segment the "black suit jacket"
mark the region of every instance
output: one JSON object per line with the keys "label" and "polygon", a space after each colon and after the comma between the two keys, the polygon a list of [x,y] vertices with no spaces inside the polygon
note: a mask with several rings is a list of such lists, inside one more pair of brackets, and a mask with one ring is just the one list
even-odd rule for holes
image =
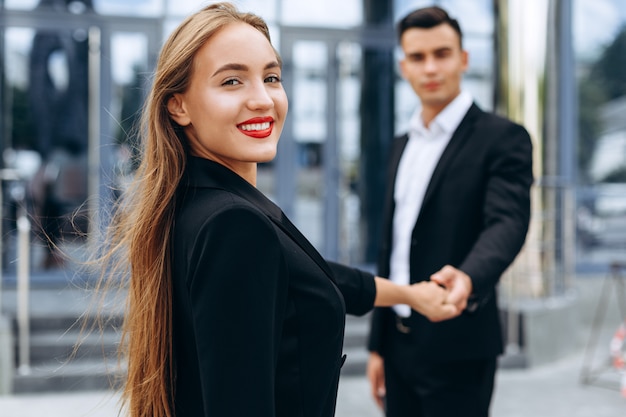
{"label": "black suit jacket", "polygon": [[[471,277],[473,285],[473,298],[480,306],[477,311],[445,322],[433,323],[414,311],[409,319],[415,355],[436,359],[467,359],[493,357],[503,352],[503,344],[498,314],[495,288],[501,275],[514,259],[524,243],[530,216],[530,188],[533,181],[532,170],[532,145],[529,135],[523,127],[508,120],[483,111],[473,104],[452,136],[435,169],[425,194],[422,206],[412,232],[410,255],[410,282],[428,281],[431,275],[447,264],[460,268]],[[394,185],[400,157],[408,140],[408,135],[395,138],[390,155],[379,266],[379,276],[389,276],[394,206]],[[373,317],[368,349],[384,354],[392,311],[388,308],[376,308]]]}
{"label": "black suit jacket", "polygon": [[334,413],[339,374],[342,363],[342,347],[346,312],[362,315],[373,307],[375,288],[373,275],[325,261],[276,206],[254,187],[224,166],[205,159],[191,157],[188,161],[186,174],[179,191],[172,239],[175,382],[175,404],[177,415],[186,416],[331,417]]}

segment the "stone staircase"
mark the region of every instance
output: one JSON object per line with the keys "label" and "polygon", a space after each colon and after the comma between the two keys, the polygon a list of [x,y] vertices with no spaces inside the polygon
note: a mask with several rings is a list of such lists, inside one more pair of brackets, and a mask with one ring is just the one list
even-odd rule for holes
{"label": "stone staircase", "polygon": [[[5,276],[1,294],[2,308],[1,314],[6,320],[10,340],[2,346],[12,346],[11,352],[0,352],[0,379],[6,382],[3,392],[16,394],[54,392],[68,392],[109,389],[124,372],[118,365],[117,356],[122,318],[121,302],[115,294],[109,294],[99,308],[88,285],[65,272],[58,271],[58,276],[34,274],[31,278],[31,288],[28,299],[29,323],[29,338],[28,361],[20,356],[19,332],[17,318],[19,309],[17,288],[14,281]],[[99,309],[101,328],[95,325],[95,309]],[[83,316],[86,324],[83,330]]]}
{"label": "stone staircase", "polygon": [[108,389],[115,385],[116,379],[124,373],[118,367],[117,352],[120,336],[118,329],[121,323],[121,317],[112,317],[103,329],[94,328],[89,331],[90,322],[87,330],[81,330],[81,325],[75,316],[65,315],[34,316],[30,321],[30,367],[20,366],[17,325],[14,319],[15,353],[16,368],[13,378],[13,392],[17,394],[24,393],[51,392],[65,392]]}
{"label": "stone staircase", "polygon": [[[90,331],[82,331],[79,318],[85,311],[89,311],[88,304],[90,299],[85,290],[50,288],[31,291],[30,301],[31,305],[29,367],[25,369],[18,366],[20,362],[16,313],[17,309],[15,288],[5,287],[3,309],[11,324],[14,368],[11,379],[11,392],[15,394],[53,392],[71,392],[110,389],[117,379],[123,376],[124,370],[118,366],[117,355],[122,319],[122,313],[113,311],[107,314],[106,326],[102,329],[95,328]],[[344,349],[347,359],[342,369],[342,375],[364,375],[368,354],[365,348],[370,319],[369,314],[361,317],[347,316],[344,343]]]}

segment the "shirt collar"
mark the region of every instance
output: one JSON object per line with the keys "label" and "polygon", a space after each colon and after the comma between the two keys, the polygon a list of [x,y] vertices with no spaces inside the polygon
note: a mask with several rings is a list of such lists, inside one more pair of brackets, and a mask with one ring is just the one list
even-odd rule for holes
{"label": "shirt collar", "polygon": [[421,115],[422,110],[419,106],[413,114],[409,123],[410,132],[428,136],[433,133],[438,132],[443,132],[451,135],[459,125],[472,104],[472,98],[468,91],[461,91],[461,93],[440,112],[431,123],[429,130],[424,125]]}

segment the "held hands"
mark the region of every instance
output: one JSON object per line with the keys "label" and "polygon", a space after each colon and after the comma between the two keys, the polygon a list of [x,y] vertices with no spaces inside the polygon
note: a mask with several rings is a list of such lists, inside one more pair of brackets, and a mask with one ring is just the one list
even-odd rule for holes
{"label": "held hands", "polygon": [[423,281],[409,286],[409,292],[410,302],[408,303],[412,309],[427,317],[430,321],[435,322],[446,320],[456,317],[461,314],[462,310],[454,303],[450,303],[450,296],[451,292],[441,286],[437,282],[431,281]]}
{"label": "held hands", "polygon": [[459,315],[467,306],[468,300],[472,292],[473,288],[472,282],[469,276],[462,271],[449,265],[447,265],[431,276],[431,280],[436,283],[446,288],[449,292],[446,302],[455,305],[459,311]]}
{"label": "held hands", "polygon": [[414,310],[426,317],[433,322],[443,321],[459,316],[467,306],[469,297],[472,292],[472,282],[469,276],[459,269],[446,265],[440,270],[433,274],[430,281],[425,281],[410,285],[403,285],[399,286],[387,279],[379,277],[375,277],[377,291],[375,302],[375,306],[391,306],[397,304],[407,304]]}
{"label": "held hands", "polygon": [[442,321],[456,317],[462,313],[466,308],[473,288],[471,279],[465,272],[446,264],[441,270],[431,275],[431,281],[426,281],[411,285],[410,290],[412,294],[410,305],[412,309],[420,313],[433,322]]}

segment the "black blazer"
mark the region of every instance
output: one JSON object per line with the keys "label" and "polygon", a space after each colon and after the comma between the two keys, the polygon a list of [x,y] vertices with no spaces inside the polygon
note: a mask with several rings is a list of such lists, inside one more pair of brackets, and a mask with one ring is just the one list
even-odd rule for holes
{"label": "black blazer", "polygon": [[[467,359],[493,357],[503,352],[503,343],[497,308],[496,286],[501,275],[514,259],[524,243],[530,216],[530,188],[533,182],[532,167],[532,144],[528,133],[523,127],[508,120],[483,111],[473,104],[452,136],[433,173],[412,233],[410,256],[410,278],[412,283],[430,279],[430,275],[448,263],[470,275],[473,285],[473,297],[480,306],[477,311],[448,321],[433,323],[414,311],[410,318],[415,355],[436,359]],[[394,184],[400,157],[409,138],[404,135],[395,139],[390,155],[378,272],[383,277],[389,276],[394,204]],[[373,316],[368,348],[384,355],[386,338],[392,312],[389,308],[376,308]]]}
{"label": "black blazer", "polygon": [[178,194],[171,246],[173,266],[173,328],[175,368],[175,405],[177,416],[331,417],[334,413],[340,367],[343,363],[342,348],[346,313],[363,314],[372,308],[376,292],[373,275],[325,261],[284,215],[280,209],[249,183],[222,165],[205,159],[190,157]]}

